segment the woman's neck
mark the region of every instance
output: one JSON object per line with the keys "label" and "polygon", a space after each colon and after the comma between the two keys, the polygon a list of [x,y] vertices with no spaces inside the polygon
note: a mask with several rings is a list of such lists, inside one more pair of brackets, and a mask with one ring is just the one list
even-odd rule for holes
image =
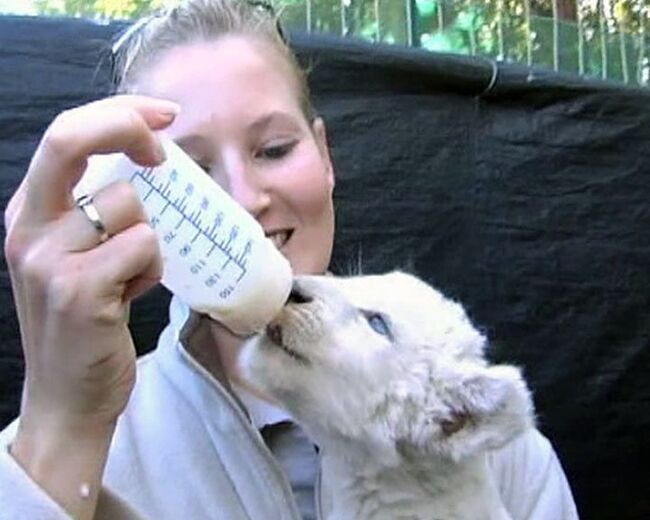
{"label": "woman's neck", "polygon": [[[200,359],[196,359],[216,378],[220,372],[230,384],[235,384],[261,399],[277,406],[277,402],[252,383],[242,377],[238,365],[238,358],[241,352],[243,345],[247,338],[236,335],[222,325],[215,321],[209,320],[210,335],[213,341],[200,345],[198,349],[204,351],[208,350],[212,351],[207,356],[205,352],[199,353]],[[207,366],[203,360],[209,361]]]}

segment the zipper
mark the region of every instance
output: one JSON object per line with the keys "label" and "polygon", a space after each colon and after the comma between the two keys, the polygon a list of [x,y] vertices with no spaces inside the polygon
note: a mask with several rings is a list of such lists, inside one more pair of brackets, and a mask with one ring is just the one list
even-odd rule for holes
{"label": "zipper", "polygon": [[317,461],[318,465],[318,472],[315,483],[314,488],[315,508],[316,516],[316,520],[323,520],[322,491],[322,457],[321,452],[319,452]]}
{"label": "zipper", "polygon": [[280,485],[282,492],[287,512],[296,520],[301,520],[297,504],[295,498],[288,482],[270,450],[266,445],[260,433],[253,425],[251,419],[241,406],[235,399],[216,379],[208,370],[197,362],[185,349],[181,342],[177,340],[177,346],[182,356],[199,375],[207,380],[216,390],[234,412],[236,416],[242,424],[244,430],[254,439],[253,443],[261,454],[266,460],[275,474],[275,481]]}

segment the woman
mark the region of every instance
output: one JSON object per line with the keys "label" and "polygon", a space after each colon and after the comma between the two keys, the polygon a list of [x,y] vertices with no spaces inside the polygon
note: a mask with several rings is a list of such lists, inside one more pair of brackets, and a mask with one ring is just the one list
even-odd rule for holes
{"label": "woman", "polygon": [[[235,0],[191,0],[179,7],[136,26],[117,43],[118,89],[129,94],[88,104],[60,115],[45,132],[24,181],[6,209],[7,250],[27,365],[20,419],[3,432],[0,459],[0,510],[11,518],[138,518],[254,518],[265,519],[325,517],[328,510],[327,482],[319,482],[317,453],[287,415],[236,373],[236,356],[243,340],[205,317],[191,313],[177,298],[171,302],[170,323],[161,336],[157,350],[137,362],[127,325],[128,301],[159,281],[162,267],[156,240],[133,190],[126,184],[109,185],[94,197],[93,214],[78,210],[70,192],[83,171],[89,154],[122,150],[142,165],[157,165],[164,159],[155,133],[166,133],[258,220],[297,273],[324,273],[332,250],[334,223],[332,197],[334,178],[323,121],[312,116],[305,79],[277,29],[274,17],[260,3]],[[494,454],[491,464],[506,506],[515,519],[550,519],[577,518],[565,477],[550,445],[538,432],[533,433]]]}

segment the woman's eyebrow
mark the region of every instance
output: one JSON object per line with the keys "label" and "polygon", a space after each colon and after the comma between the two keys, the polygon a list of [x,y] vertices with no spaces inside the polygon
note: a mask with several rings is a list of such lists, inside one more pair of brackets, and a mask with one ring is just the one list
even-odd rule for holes
{"label": "woman's eyebrow", "polygon": [[[259,134],[272,125],[277,125],[284,129],[288,129],[292,131],[297,131],[302,128],[294,115],[285,112],[277,110],[263,114],[245,127],[247,132]],[[208,142],[208,138],[200,133],[192,133],[185,135],[181,135],[173,140],[182,148],[186,150],[202,149]]]}
{"label": "woman's eyebrow", "polygon": [[194,134],[183,135],[173,140],[180,147],[196,162],[210,160],[210,148],[209,141],[202,135],[192,133]]}
{"label": "woman's eyebrow", "polygon": [[193,146],[198,146],[202,145],[206,141],[204,137],[198,134],[191,134],[187,135],[181,136],[173,140],[183,149],[190,148]]}
{"label": "woman's eyebrow", "polygon": [[273,111],[259,117],[249,125],[248,124],[247,130],[251,132],[261,132],[273,124],[279,124],[285,127],[289,127],[293,130],[297,130],[300,129],[300,125],[294,116],[288,113],[281,111]]}

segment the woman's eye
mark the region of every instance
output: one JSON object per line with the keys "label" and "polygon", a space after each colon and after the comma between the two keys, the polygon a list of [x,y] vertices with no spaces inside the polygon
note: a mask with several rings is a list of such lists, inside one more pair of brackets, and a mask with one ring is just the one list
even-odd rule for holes
{"label": "woman's eye", "polygon": [[373,312],[366,312],[365,317],[370,327],[377,333],[384,336],[388,337],[392,339],[391,331],[387,321],[385,317],[379,313]]}
{"label": "woman's eye", "polygon": [[293,142],[284,143],[276,145],[271,145],[263,147],[260,151],[256,153],[257,158],[273,160],[280,159],[284,157],[292,150],[296,143],[297,142],[291,141]]}

